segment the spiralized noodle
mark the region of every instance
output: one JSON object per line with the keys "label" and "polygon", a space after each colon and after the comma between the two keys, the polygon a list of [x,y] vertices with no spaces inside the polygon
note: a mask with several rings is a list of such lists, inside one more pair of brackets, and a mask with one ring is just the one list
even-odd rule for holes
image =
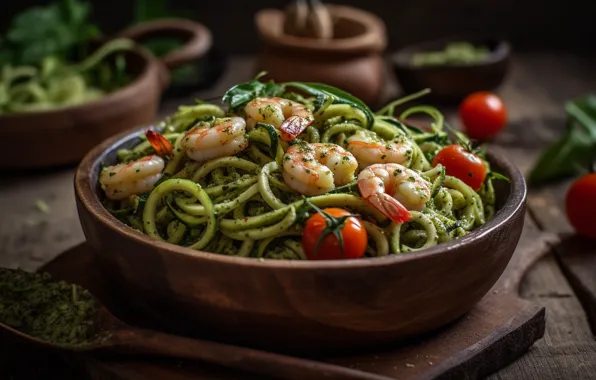
{"label": "spiralized noodle", "polygon": [[[128,225],[156,239],[208,252],[246,257],[305,260],[300,241],[305,221],[314,212],[309,203],[321,207],[340,207],[359,215],[369,236],[366,256],[375,257],[421,250],[465,235],[491,218],[495,211],[494,188],[489,177],[478,193],[457,178],[446,175],[443,166],[432,167],[430,163],[441,148],[452,143],[447,132],[443,128],[443,115],[434,107],[418,106],[409,108],[397,118],[388,115],[397,104],[388,106],[375,115],[371,126],[362,110],[346,104],[327,104],[313,113],[315,122],[297,138],[308,143],[333,143],[346,148],[348,138],[358,131],[366,131],[387,142],[397,139],[410,142],[414,149],[408,167],[418,172],[431,185],[431,198],[422,211],[411,211],[411,220],[402,224],[393,223],[374,209],[361,197],[355,181],[325,194],[305,197],[290,188],[282,177],[282,157],[291,144],[279,138],[280,131],[261,127],[252,128],[247,134],[249,146],[238,154],[199,163],[188,158],[182,147],[182,140],[186,132],[199,122],[210,124],[217,118],[232,116],[216,105],[202,104],[181,107],[176,114],[161,125],[161,131],[174,147],[173,155],[167,160],[163,176],[150,192],[134,196],[122,201],[103,200],[105,206],[115,216]],[[127,162],[155,153],[148,141],[141,141],[134,148],[118,152],[119,162]],[[433,119],[430,130],[422,130],[399,120],[414,114],[425,114]],[[310,110],[314,110],[316,99],[287,94],[288,99],[301,99]],[[241,113],[233,116],[246,116]]]}

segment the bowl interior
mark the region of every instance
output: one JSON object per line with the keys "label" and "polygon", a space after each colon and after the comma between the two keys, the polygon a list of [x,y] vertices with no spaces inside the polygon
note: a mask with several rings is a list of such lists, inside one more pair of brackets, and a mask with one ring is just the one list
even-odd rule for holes
{"label": "bowl interior", "polygon": [[408,46],[396,52],[392,57],[393,63],[399,66],[415,69],[424,69],[432,67],[444,67],[448,65],[432,66],[418,66],[412,65],[412,57],[415,53],[442,50],[450,43],[457,42],[468,42],[476,46],[486,46],[489,50],[489,54],[483,61],[469,64],[450,64],[449,67],[461,67],[486,65],[500,61],[509,56],[510,48],[507,42],[493,38],[475,37],[451,37],[424,42]]}
{"label": "bowl interior", "polygon": [[173,253],[191,256],[197,256],[234,264],[278,267],[307,268],[329,268],[344,267],[348,262],[352,266],[382,265],[389,260],[415,260],[428,255],[440,254],[466,244],[473,240],[490,233],[502,223],[507,223],[518,210],[524,207],[526,196],[526,186],[524,178],[517,168],[502,155],[488,148],[487,157],[493,170],[498,172],[508,177],[510,181],[495,181],[496,203],[496,214],[482,226],[463,237],[423,250],[403,255],[391,255],[379,258],[368,258],[334,261],[305,261],[283,260],[267,260],[263,262],[250,258],[243,258],[198,251],[164,242],[157,241],[129,227],[110,214],[102,205],[99,198],[100,190],[98,182],[99,174],[103,166],[116,164],[117,160],[117,151],[124,148],[129,149],[133,147],[140,141],[139,137],[147,128],[145,127],[129,133],[124,133],[108,140],[91,151],[78,168],[75,181],[78,196],[86,207],[103,223],[107,224],[109,228],[114,229],[138,241],[141,245],[150,246],[156,245]]}

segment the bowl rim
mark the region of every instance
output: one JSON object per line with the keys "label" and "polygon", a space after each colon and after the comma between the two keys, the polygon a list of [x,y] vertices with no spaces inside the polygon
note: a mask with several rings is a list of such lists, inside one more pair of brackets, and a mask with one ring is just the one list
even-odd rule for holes
{"label": "bowl rim", "polygon": [[[511,53],[511,44],[507,41],[503,39],[493,37],[471,36],[460,36],[456,35],[437,39],[428,40],[417,43],[411,44],[400,49],[391,55],[390,60],[393,65],[414,70],[424,70],[437,69],[456,68],[461,69],[488,66],[505,60]],[[445,45],[451,42],[462,42],[460,41],[469,42],[473,44],[486,41],[491,41],[495,43],[495,49],[491,50],[487,58],[479,62],[471,63],[442,65],[416,66],[411,64],[409,58],[414,53],[420,51],[424,51],[424,48],[435,45]]]}
{"label": "bowl rim", "polygon": [[[27,112],[20,112],[4,114],[0,115],[0,122],[8,120],[12,121],[34,117],[39,118],[53,117],[60,114],[66,114],[71,112],[84,113],[96,108],[105,106],[117,102],[121,102],[135,95],[137,87],[142,83],[147,81],[152,74],[152,66],[155,62],[155,59],[149,51],[137,44],[128,52],[135,54],[144,60],[145,64],[141,71],[132,82],[111,92],[100,98],[87,102],[75,105],[67,106],[53,109]],[[169,81],[169,77],[162,79]]]}
{"label": "bowl rim", "polygon": [[447,254],[463,246],[479,240],[492,233],[502,225],[511,221],[514,216],[525,209],[527,190],[525,179],[519,169],[501,153],[492,148],[486,149],[489,160],[498,162],[510,180],[510,192],[503,205],[491,219],[465,236],[419,251],[402,254],[392,254],[382,257],[336,260],[295,260],[261,259],[231,256],[197,250],[154,239],[124,224],[108,212],[101,203],[96,191],[96,184],[91,184],[93,171],[109,153],[115,150],[125,142],[138,136],[151,126],[145,126],[126,131],[105,140],[87,153],[76,169],[74,183],[79,219],[81,212],[80,207],[84,207],[95,220],[116,233],[120,234],[144,247],[155,248],[166,251],[170,254],[213,261],[223,265],[239,265],[262,268],[294,270],[318,270],[350,268],[378,267],[426,259],[432,256]]}

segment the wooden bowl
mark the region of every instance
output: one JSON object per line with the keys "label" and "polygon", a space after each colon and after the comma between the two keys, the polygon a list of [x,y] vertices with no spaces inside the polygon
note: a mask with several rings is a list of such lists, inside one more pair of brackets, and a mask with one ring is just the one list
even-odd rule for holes
{"label": "wooden bowl", "polygon": [[[409,46],[396,52],[391,59],[394,72],[400,85],[405,93],[413,93],[425,88],[432,88],[432,93],[428,95],[429,99],[447,102],[458,102],[470,93],[483,90],[488,91],[496,89],[502,82],[507,72],[511,53],[511,48],[508,42],[491,39],[477,38],[458,38],[452,37]],[[475,45],[484,45],[490,49],[490,54],[484,61],[472,64],[429,66],[416,66],[411,63],[412,55],[419,52],[438,50],[444,48],[449,42],[467,41]]]}
{"label": "wooden bowl", "polygon": [[179,49],[169,53],[159,60],[148,51],[139,46],[125,55],[127,66],[136,79],[128,85],[98,100],[76,106],[47,111],[9,114],[0,116],[0,141],[5,142],[0,150],[0,168],[39,168],[77,163],[89,150],[105,139],[124,130],[154,122],[156,117],[162,92],[169,84],[169,75],[167,69],[173,69],[185,63],[194,61],[206,54],[211,45],[211,34],[205,27],[192,21],[171,19],[154,21],[141,24],[119,33],[120,36],[138,40],[155,36],[178,36],[187,40],[186,44]]}
{"label": "wooden bowl", "polygon": [[382,20],[374,14],[352,7],[327,4],[326,6],[334,20],[334,38],[328,40],[300,37],[285,34],[283,28],[285,15],[283,11],[275,9],[264,9],[258,12],[255,17],[256,27],[264,47],[258,58],[255,71],[268,71],[267,77],[278,82],[294,81],[321,82],[338,87],[371,104],[378,103],[384,84],[384,66],[382,54],[387,44],[386,29]]}
{"label": "wooden bowl", "polygon": [[76,171],[75,189],[78,212],[85,236],[95,251],[104,274],[131,308],[169,332],[212,339],[299,355],[327,355],[373,348],[436,329],[464,315],[483,297],[499,278],[516,247],[524,222],[526,187],[522,174],[503,156],[493,153],[488,156],[493,168],[511,179],[511,183],[496,181],[497,214],[484,225],[462,238],[419,252],[382,257],[336,261],[314,261],[262,260],[227,256],[198,251],[154,240],[121,223],[104,209],[98,196],[98,175],[102,165],[115,163],[117,149],[134,147],[142,130],[129,134],[120,134],[102,143],[86,155]]}

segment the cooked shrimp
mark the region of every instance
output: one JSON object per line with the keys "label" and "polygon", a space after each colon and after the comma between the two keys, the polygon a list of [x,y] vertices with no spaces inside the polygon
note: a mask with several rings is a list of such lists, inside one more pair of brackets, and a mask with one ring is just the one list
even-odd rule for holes
{"label": "cooked shrimp", "polygon": [[160,157],[156,155],[151,155],[129,163],[106,167],[101,171],[99,181],[108,198],[114,200],[121,200],[133,195],[151,191],[154,185],[160,178],[165,165],[164,160]]}
{"label": "cooked shrimp", "polygon": [[341,147],[335,144],[325,143],[316,143],[310,144],[302,142],[289,148],[283,158],[283,175],[285,183],[293,189],[304,195],[318,195],[328,192],[338,186],[347,184],[353,180],[355,171],[358,165],[356,159],[348,152]]}
{"label": "cooked shrimp", "polygon": [[181,147],[186,150],[187,156],[193,160],[200,162],[220,157],[231,156],[244,150],[248,145],[248,140],[245,135],[246,129],[246,124],[243,118],[237,117],[215,119],[213,127],[205,126],[191,129],[181,141]]}
{"label": "cooked shrimp", "polygon": [[370,165],[384,163],[409,164],[411,161],[413,149],[412,145],[407,139],[402,139],[389,142],[382,142],[375,138],[374,134],[359,131],[347,139],[347,150],[353,154],[358,161],[360,170]]}
{"label": "cooked shrimp", "polygon": [[398,164],[388,163],[390,164],[376,164],[368,167],[361,171],[358,177],[358,187],[361,195],[369,204],[391,220],[397,223],[403,223],[409,220],[410,216],[409,210],[421,211],[425,206],[431,197],[431,185],[426,181],[415,171]]}
{"label": "cooked shrimp", "polygon": [[271,124],[282,132],[281,135],[283,140],[287,141],[291,141],[304,131],[309,126],[314,122],[314,117],[311,111],[303,104],[286,99],[274,97],[275,98],[255,98],[245,106],[245,110],[247,117],[247,123],[249,128],[253,128],[258,122]]}

